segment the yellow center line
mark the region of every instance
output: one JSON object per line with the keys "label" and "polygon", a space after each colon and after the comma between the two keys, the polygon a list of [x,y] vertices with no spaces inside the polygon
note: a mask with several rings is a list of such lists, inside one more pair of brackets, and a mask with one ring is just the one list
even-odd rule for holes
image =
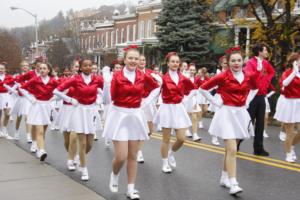
{"label": "yellow center line", "polygon": [[[239,151],[238,154],[254,158],[256,159],[269,161],[278,163],[291,166],[294,167],[299,167],[300,169],[300,164],[294,163],[290,163],[285,161],[272,158],[265,157],[259,156],[258,156],[244,152]],[[211,145],[197,142],[193,142],[193,141],[186,140],[185,143],[187,143],[200,146],[209,148],[222,151],[225,151],[224,148]],[[152,134],[160,137],[162,137],[162,135],[155,133]]]}
{"label": "yellow center line", "polygon": [[[288,163],[281,164],[275,163],[265,160],[255,158],[238,154],[237,157],[242,159],[250,161],[267,165],[275,167],[289,170],[293,171],[300,172],[300,168],[299,168],[292,166],[284,165]],[[190,147],[194,148],[208,151],[224,155],[224,150],[225,149],[221,148],[219,150],[203,146],[199,146],[198,144],[195,144],[187,142],[188,143],[184,143],[184,145]],[[156,139],[161,140],[162,138],[162,136],[157,134],[152,134],[151,137]],[[170,140],[173,142],[176,140],[173,138]]]}

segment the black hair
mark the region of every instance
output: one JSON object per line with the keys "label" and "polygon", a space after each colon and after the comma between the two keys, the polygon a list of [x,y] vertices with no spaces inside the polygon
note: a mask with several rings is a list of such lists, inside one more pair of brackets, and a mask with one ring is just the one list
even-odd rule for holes
{"label": "black hair", "polygon": [[264,47],[268,48],[267,47],[266,45],[261,43],[258,43],[254,45],[252,49],[252,52],[254,56],[258,56],[260,51],[261,53],[264,49]]}

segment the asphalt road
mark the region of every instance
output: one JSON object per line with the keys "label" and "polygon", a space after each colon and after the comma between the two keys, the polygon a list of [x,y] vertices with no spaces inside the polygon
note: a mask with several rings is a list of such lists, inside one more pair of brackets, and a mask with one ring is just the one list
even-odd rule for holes
{"label": "asphalt road", "polygon": [[[199,129],[199,133],[203,138],[201,143],[196,143],[189,140],[175,155],[177,163],[177,167],[172,174],[165,174],[161,172],[161,166],[160,149],[161,137],[159,133],[152,136],[151,140],[147,141],[143,149],[145,161],[145,163],[138,166],[138,174],[136,184],[136,189],[138,189],[143,200],[229,200],[234,199],[257,200],[300,200],[300,161],[295,164],[290,164],[284,161],[283,143],[278,140],[279,127],[268,127],[267,131],[270,136],[265,142],[265,149],[269,151],[271,155],[268,159],[252,155],[252,140],[245,141],[242,145],[237,164],[237,179],[244,191],[236,197],[230,196],[228,190],[219,186],[219,181],[223,156],[223,148],[210,145],[210,137],[207,132],[210,123],[210,119],[204,119],[204,129]],[[111,169],[111,163],[114,155],[113,148],[105,148],[103,139],[96,141],[91,152],[88,156],[88,166],[90,177],[89,182],[80,182],[80,172],[69,172],[66,167],[67,154],[63,146],[63,138],[62,134],[56,131],[48,131],[46,138],[46,151],[48,152],[47,163],[68,176],[84,185],[109,200],[126,200],[125,194],[127,186],[125,168],[121,171],[119,183],[119,193],[115,194],[111,193],[108,186]],[[25,140],[25,134],[23,134],[20,141],[12,141],[29,153],[29,146]],[[296,148],[296,153],[300,156],[300,143]],[[13,130],[11,123],[9,129],[9,134],[13,135]],[[24,124],[21,129],[24,130]]]}

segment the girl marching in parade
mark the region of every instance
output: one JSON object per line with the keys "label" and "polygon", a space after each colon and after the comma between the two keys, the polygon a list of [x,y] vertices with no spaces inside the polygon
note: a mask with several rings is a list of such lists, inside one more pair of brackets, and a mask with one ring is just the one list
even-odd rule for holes
{"label": "girl marching in parade", "polygon": [[[230,188],[230,194],[236,194],[242,192],[242,188],[240,188],[236,178],[236,164],[237,140],[249,138],[253,133],[253,128],[250,117],[246,109],[247,105],[257,92],[255,79],[254,78],[258,73],[251,75],[244,73],[242,69],[243,65],[243,58],[240,49],[238,47],[227,50],[227,57],[229,69],[217,75],[202,85],[200,91],[210,102],[221,108],[215,113],[210,126],[209,131],[211,135],[219,137],[223,139],[225,144],[225,153],[223,169],[220,184],[225,187]],[[221,101],[217,101],[209,92],[210,88],[218,86],[218,90],[221,97]],[[263,70],[262,68],[258,68],[257,71]],[[224,125],[224,118],[226,119],[226,123]]]}
{"label": "girl marching in parade", "polygon": [[[24,117],[26,128],[27,138],[27,142],[30,143],[32,142],[31,135],[31,124],[30,126],[27,122],[27,118],[31,105],[30,101],[26,98],[19,92],[18,93],[18,97],[16,102],[12,110],[12,115],[15,116],[16,116],[15,131],[15,135],[14,136],[15,140],[19,140],[20,136],[20,132],[19,130],[22,118],[23,117]],[[19,76],[21,76],[29,72],[29,66],[28,62],[24,61],[21,63],[22,69],[21,67],[22,72],[21,75],[17,76],[16,75],[15,81],[17,81],[19,80]]]}
{"label": "girl marching in parade", "polygon": [[[150,91],[156,88],[157,84],[156,80],[161,81],[159,76],[152,74],[151,75],[142,73],[140,70],[137,70],[140,55],[136,46],[130,46],[123,51],[125,51],[124,58],[125,66],[122,71],[114,72],[112,81],[110,75],[109,70],[103,69],[103,73],[105,84],[111,82],[110,92],[112,103],[107,114],[104,127],[103,136],[113,141],[115,151],[115,155],[112,166],[112,174],[111,172],[109,187],[112,192],[118,192],[118,181],[119,173],[126,160],[127,162],[127,175],[128,179],[127,192],[127,197],[131,199],[139,199],[140,197],[138,192],[135,188],[135,182],[137,171],[137,163],[136,159],[140,141],[143,141],[149,139],[148,135],[149,131],[146,118],[141,108],[141,104],[145,88],[148,87]],[[106,91],[104,88],[104,96],[106,95]]]}
{"label": "girl marching in parade", "polygon": [[12,76],[5,73],[6,69],[5,65],[4,64],[0,64],[0,124],[1,128],[0,132],[0,136],[6,137],[6,138],[10,139],[10,137],[8,134],[7,130],[7,126],[9,121],[10,115],[10,111],[12,107],[12,100],[7,89],[7,87],[12,87],[14,84],[14,79]]}
{"label": "girl marching in parade", "polygon": [[[59,112],[55,123],[60,132],[63,133],[64,137],[64,146],[67,152],[68,152],[67,167],[69,171],[74,171],[76,168],[76,164],[79,164],[79,157],[77,154],[76,156],[78,143],[77,134],[73,132],[71,132],[70,121],[72,113],[74,107],[71,103],[64,101],[63,100],[63,104]],[[67,96],[72,98],[74,96],[75,92],[74,87],[69,87],[66,92]],[[64,83],[70,79],[75,76],[65,76],[60,78],[60,84]],[[73,72],[73,74],[77,74],[77,72]],[[73,62],[73,65],[77,63]],[[74,69],[74,66],[71,67]]]}
{"label": "girl marching in parade", "polygon": [[[208,108],[208,103],[206,99],[201,95],[203,94],[198,93],[197,95],[197,99],[199,106],[200,104],[201,110],[199,114],[199,128],[204,128],[202,119],[206,112],[207,112]],[[199,74],[198,76],[199,78],[198,83],[197,83],[199,86],[203,84],[209,80],[207,69],[204,67],[198,70]]]}
{"label": "girl marching in parade", "polygon": [[[174,155],[180,148],[183,144],[185,140],[185,135],[186,129],[192,125],[191,121],[183,104],[182,105],[182,101],[185,95],[189,96],[191,91],[195,89],[195,85],[187,78],[178,71],[180,62],[180,58],[176,52],[170,52],[166,57],[166,62],[169,70],[163,77],[162,91],[161,91],[163,103],[159,107],[157,114],[154,119],[154,124],[159,124],[162,128],[162,132],[163,136],[161,148],[161,153],[163,165],[162,166],[162,171],[165,173],[172,173],[172,168],[176,168],[176,161]],[[171,130],[175,128],[176,136],[176,141],[170,150],[169,147],[171,136]]]}
{"label": "girl marching in parade", "polygon": [[[218,63],[219,68],[217,69],[216,74],[217,75],[227,70],[228,68],[227,59],[225,55],[220,58],[219,59],[219,65]],[[218,111],[219,108],[213,104],[210,104],[208,109],[210,112],[214,112],[214,113]],[[211,144],[212,143],[214,145],[219,146],[220,144],[217,137],[216,136],[212,136]],[[221,97],[219,93],[218,88],[216,88],[216,92],[214,96],[214,97],[217,101],[221,100]]]}
{"label": "girl marching in parade", "polygon": [[51,75],[52,68],[51,68],[50,64],[46,63],[40,63],[40,76],[37,76],[29,80],[28,82],[24,83],[20,89],[20,91],[32,104],[30,111],[28,115],[28,121],[27,123],[32,125],[32,131],[36,137],[37,147],[37,151],[36,153],[38,158],[43,162],[47,156],[45,149],[45,135],[47,128],[47,126],[51,124],[52,119],[51,112],[51,101],[54,100],[53,95],[53,90],[57,87],[58,83]]}
{"label": "girl marching in parade", "polygon": [[[85,181],[89,180],[89,176],[87,167],[86,154],[91,150],[94,137],[94,134],[96,134],[96,123],[100,123],[95,120],[100,118],[96,104],[97,94],[99,93],[99,89],[103,89],[103,81],[102,77],[92,75],[92,63],[91,59],[87,58],[83,58],[79,63],[81,73],[78,75],[60,84],[54,92],[55,95],[63,99],[74,106],[71,116],[69,120],[69,127],[71,131],[78,134],[79,146],[80,167],[79,169],[81,173],[81,180]],[[74,88],[74,94],[72,97],[64,94],[63,91],[71,88]]]}
{"label": "girl marching in parade", "polygon": [[[150,136],[153,132],[153,119],[157,111],[156,106],[156,99],[152,100],[147,106],[143,106],[143,102],[147,101],[148,96],[149,96],[151,91],[148,89],[152,89],[153,88],[148,88],[148,85],[146,85],[145,88],[144,95],[143,93],[142,109],[146,117],[149,130],[149,134]],[[150,75],[153,73],[152,70],[146,68],[146,59],[144,55],[140,55],[138,68],[142,73]],[[140,163],[144,163],[144,158],[141,149],[143,145],[143,141],[141,141],[140,144],[139,150],[137,154],[137,162]],[[157,89],[159,87],[158,83],[157,85]],[[148,97],[151,98],[151,97],[152,96]]]}
{"label": "girl marching in parade", "polygon": [[[36,60],[33,66],[33,69],[29,71],[26,73],[20,75],[15,78],[15,82],[20,85],[24,84],[29,81],[29,80],[38,76],[40,76],[40,65],[41,61],[40,60]],[[35,134],[35,132],[33,132],[31,126],[28,122],[28,117],[27,119],[27,125],[29,125],[28,130],[28,131],[31,130],[31,133],[27,132],[27,141],[28,143],[32,142],[30,150],[33,154],[34,153],[37,151],[37,144]],[[24,103],[26,107],[27,105],[29,100],[26,97],[26,100],[23,100],[23,105]],[[23,96],[22,92],[21,94],[20,92],[20,96]],[[29,108],[30,110],[31,104],[31,103],[30,103]]]}
{"label": "girl marching in parade", "polygon": [[[286,137],[284,146],[286,154],[286,161],[291,163],[295,162],[297,158],[294,150],[294,146],[300,141],[300,91],[300,53],[293,53],[288,57],[287,66],[291,69],[287,69],[281,76],[280,83],[282,94],[278,100],[276,108],[276,112],[274,118],[283,123],[284,128],[286,132]],[[295,136],[294,132],[295,127],[298,132]]]}
{"label": "girl marching in parade", "polygon": [[[122,70],[123,68],[123,67],[118,60],[114,60],[111,64],[112,72],[109,67],[104,67],[102,71],[103,74],[106,74],[106,77],[110,77],[110,79],[108,81],[106,78],[106,82],[105,82],[103,91],[105,90],[107,92],[103,92],[103,100],[104,109],[102,117],[102,119],[104,122],[103,124],[105,124],[105,121],[107,114],[108,111],[112,101],[111,98],[110,92],[111,82],[111,78],[113,75],[115,73]],[[106,138],[104,138],[105,147],[108,148],[109,148],[111,141],[110,139]]]}
{"label": "girl marching in parade", "polygon": [[[201,111],[201,107],[198,105],[196,96],[191,97],[187,96],[186,96],[183,101],[183,102],[188,113],[191,119],[192,123],[192,134],[189,129],[187,129],[186,134],[187,137],[192,137],[193,141],[200,141],[201,139],[198,134],[197,132],[198,130],[198,120],[199,114]],[[189,78],[194,84],[195,90],[196,90],[200,87],[197,85],[199,82],[199,77],[196,76],[196,68],[195,64],[191,63],[189,66]]]}

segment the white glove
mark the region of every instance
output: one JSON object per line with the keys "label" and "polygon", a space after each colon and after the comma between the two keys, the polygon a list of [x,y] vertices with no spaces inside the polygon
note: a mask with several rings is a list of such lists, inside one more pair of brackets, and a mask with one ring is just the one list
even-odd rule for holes
{"label": "white glove", "polygon": [[102,73],[110,73],[110,67],[109,66],[105,66],[104,68],[103,66]]}
{"label": "white glove", "polygon": [[76,107],[76,105],[77,107],[79,103],[76,99],[72,98],[71,97],[70,102],[71,104]]}
{"label": "white glove", "polygon": [[112,78],[110,71],[110,67],[106,66],[102,69],[103,78],[106,83],[110,83],[111,82]]}
{"label": "white glove", "polygon": [[16,88],[22,87],[21,86],[21,84],[17,82],[15,82]]}
{"label": "white glove", "polygon": [[30,101],[32,105],[36,104],[37,100],[36,98],[32,96],[29,100]]}
{"label": "white glove", "polygon": [[162,85],[163,82],[161,77],[157,74],[153,73],[151,73],[151,76],[157,81],[159,85]]}
{"label": "white glove", "polygon": [[6,84],[3,84],[4,88],[6,88],[8,90],[9,94],[13,94],[17,96],[18,96],[18,92],[14,89],[16,87],[11,87]]}
{"label": "white glove", "polygon": [[257,69],[259,71],[261,71],[263,67],[262,63],[263,61],[261,58],[257,57],[258,62]]}
{"label": "white glove", "polygon": [[268,98],[270,98],[274,93],[275,95],[275,91],[273,91],[269,92],[266,96]]}
{"label": "white glove", "polygon": [[299,66],[297,61],[294,61],[293,64],[293,71],[297,73],[298,71],[299,73]]}

